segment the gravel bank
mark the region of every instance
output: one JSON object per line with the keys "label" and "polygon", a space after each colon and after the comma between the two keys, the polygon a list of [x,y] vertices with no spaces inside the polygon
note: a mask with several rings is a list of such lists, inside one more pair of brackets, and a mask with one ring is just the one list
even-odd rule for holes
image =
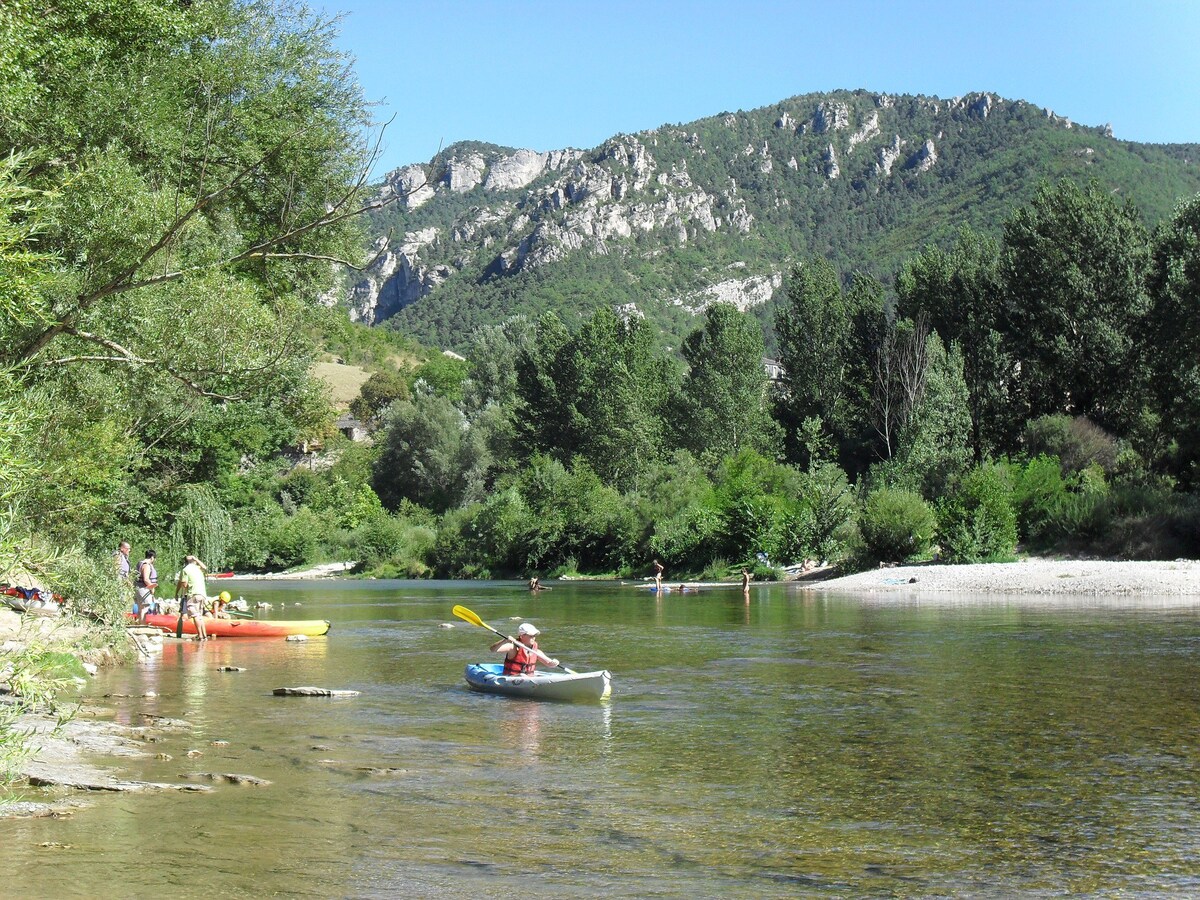
{"label": "gravel bank", "polygon": [[1027,559],[1019,562],[963,565],[931,564],[882,568],[803,585],[812,590],[860,593],[894,593],[907,596],[930,593],[956,593],[994,595],[1162,596],[1193,597],[1200,599],[1200,560],[1182,560],[1157,562]]}

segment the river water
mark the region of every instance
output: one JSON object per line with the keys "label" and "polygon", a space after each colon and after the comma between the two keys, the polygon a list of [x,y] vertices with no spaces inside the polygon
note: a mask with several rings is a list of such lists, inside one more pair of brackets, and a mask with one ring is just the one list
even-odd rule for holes
{"label": "river water", "polygon": [[[1098,601],[963,597],[911,600],[826,595],[784,586],[753,587],[748,604],[737,587],[663,595],[617,584],[559,583],[535,598],[511,582],[237,582],[232,592],[275,604],[269,618],[327,618],[333,631],[304,643],[242,639],[167,644],[160,658],[100,674],[86,690],[116,720],[137,723],[142,713],[185,719],[192,730],[169,733],[129,766],[128,777],[172,782],[189,773],[239,773],[269,779],[271,786],[217,785],[211,793],[103,795],[68,819],[2,820],[4,896],[593,897],[1001,896],[1079,893],[1161,896],[1200,893],[1200,607],[1164,600]],[[543,629],[542,646],[576,671],[608,668],[614,674],[612,700],[594,706],[541,703],[474,694],[464,688],[463,665],[487,659],[492,635],[451,616],[459,602],[504,632],[527,618]],[[351,699],[274,697],[272,688],[303,685],[359,690]]]}

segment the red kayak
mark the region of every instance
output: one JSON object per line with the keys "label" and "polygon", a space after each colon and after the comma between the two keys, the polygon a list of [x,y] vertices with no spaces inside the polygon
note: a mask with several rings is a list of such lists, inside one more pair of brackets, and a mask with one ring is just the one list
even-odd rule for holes
{"label": "red kayak", "polygon": [[[284,637],[292,635],[319,636],[326,634],[330,628],[330,622],[326,620],[302,620],[294,621],[246,619],[229,619],[205,617],[203,621],[208,635],[238,637]],[[161,614],[148,614],[145,623],[171,633],[175,633],[180,619],[177,615]],[[191,617],[184,617],[182,634],[197,635],[197,629]],[[136,620],[136,616],[129,614],[128,618]]]}
{"label": "red kayak", "polygon": [[207,577],[212,578],[232,578],[237,577],[233,571],[224,572],[214,573],[207,576]]}

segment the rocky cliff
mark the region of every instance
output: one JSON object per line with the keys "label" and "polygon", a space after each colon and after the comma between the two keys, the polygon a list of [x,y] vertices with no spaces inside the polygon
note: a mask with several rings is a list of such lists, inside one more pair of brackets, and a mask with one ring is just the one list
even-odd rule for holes
{"label": "rocky cliff", "polygon": [[[1128,171],[1134,145],[1115,141],[1107,128],[1083,128],[1047,110],[985,92],[948,100],[857,91],[797,97],[762,110],[722,114],[696,122],[614,137],[595,149],[541,152],[474,143],[454,145],[426,164],[407,165],[388,174],[378,193],[396,202],[375,220],[374,262],[361,278],[349,280],[343,299],[355,319],[376,324],[394,317],[424,340],[461,346],[471,328],[512,314],[611,303],[655,318],[665,328],[683,328],[674,310],[694,314],[718,299],[749,309],[769,303],[788,268],[809,254],[826,255],[887,278],[890,267],[928,241],[944,239],[963,224],[994,229],[1044,173],[1106,178],[1131,194],[1136,186]],[[1200,172],[1168,149],[1147,164],[1169,164],[1183,187],[1200,188]]]}

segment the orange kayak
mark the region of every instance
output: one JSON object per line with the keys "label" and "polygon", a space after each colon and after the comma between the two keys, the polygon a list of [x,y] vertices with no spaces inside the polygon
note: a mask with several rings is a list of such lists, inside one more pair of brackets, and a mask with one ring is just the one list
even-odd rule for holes
{"label": "orange kayak", "polygon": [[[330,628],[330,622],[326,620],[300,620],[294,621],[246,619],[228,619],[207,617],[203,620],[207,634],[218,636],[245,637],[284,637],[292,635],[319,636],[326,634]],[[179,620],[178,615],[150,614],[145,618],[147,624],[171,633],[176,631]],[[197,633],[195,624],[190,617],[184,617],[182,633],[192,635]],[[137,619],[130,614],[130,619]]]}

